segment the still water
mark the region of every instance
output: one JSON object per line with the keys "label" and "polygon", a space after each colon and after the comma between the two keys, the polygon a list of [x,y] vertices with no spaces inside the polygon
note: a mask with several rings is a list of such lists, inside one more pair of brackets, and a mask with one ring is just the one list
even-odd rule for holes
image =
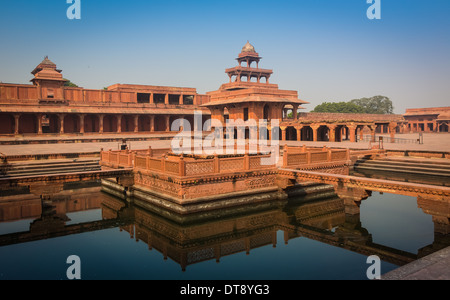
{"label": "still water", "polygon": [[[419,257],[441,239],[439,234],[435,234],[435,227],[431,215],[426,214],[418,205],[418,199],[401,195],[373,193],[361,203],[359,209],[348,210],[343,200],[333,195],[316,195],[314,199],[292,199],[272,206],[243,208],[233,211],[186,217],[178,216],[154,207],[141,207],[127,203],[103,192],[97,182],[83,188],[73,189],[74,185],[68,186],[47,201],[21,190],[18,195],[11,193],[0,198],[0,279],[67,279],[66,272],[70,265],[66,261],[70,255],[77,255],[81,262],[81,279],[87,279],[231,280],[284,280],[323,279],[366,280],[367,258],[371,254],[382,256],[381,270],[383,274]],[[390,253],[384,258],[381,253]]]}

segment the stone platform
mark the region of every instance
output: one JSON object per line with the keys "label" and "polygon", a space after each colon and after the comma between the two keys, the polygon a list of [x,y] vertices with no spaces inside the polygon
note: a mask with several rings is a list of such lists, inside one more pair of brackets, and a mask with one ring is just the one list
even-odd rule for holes
{"label": "stone platform", "polygon": [[401,267],[382,276],[382,280],[450,280],[450,246],[441,250],[410,263]]}

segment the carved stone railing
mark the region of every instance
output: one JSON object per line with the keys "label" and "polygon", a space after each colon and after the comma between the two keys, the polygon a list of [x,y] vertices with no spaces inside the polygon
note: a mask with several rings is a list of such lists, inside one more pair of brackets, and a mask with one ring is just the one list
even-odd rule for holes
{"label": "carved stone railing", "polygon": [[271,163],[271,155],[265,154],[250,154],[246,153],[242,155],[219,156],[217,155],[205,157],[188,156],[171,154],[167,153],[161,157],[157,157],[151,156],[157,151],[128,151],[130,150],[114,151],[111,150],[107,151],[102,151],[100,155],[100,165],[114,168],[132,168],[137,171],[143,170],[160,172],[166,174],[182,176],[199,176],[238,172],[255,171],[275,168],[275,163]]}
{"label": "carved stone railing", "polygon": [[341,162],[344,163],[350,161],[350,151],[347,149],[330,149],[325,147],[321,149],[308,149],[305,147],[289,147],[285,146],[283,150],[283,168],[292,167],[307,166],[316,164],[331,163]]}

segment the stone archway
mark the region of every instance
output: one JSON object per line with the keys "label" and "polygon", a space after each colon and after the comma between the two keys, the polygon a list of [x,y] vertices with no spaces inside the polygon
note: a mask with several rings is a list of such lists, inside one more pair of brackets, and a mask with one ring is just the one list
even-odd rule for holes
{"label": "stone archway", "polygon": [[445,122],[443,122],[439,124],[438,127],[439,132],[450,132],[449,128],[449,124]]}
{"label": "stone archway", "polygon": [[301,130],[301,141],[313,141],[313,129],[309,126],[304,126]]}
{"label": "stone archway", "polygon": [[286,129],[286,140],[292,141],[296,141],[297,139],[297,132],[296,128],[292,126],[288,126]]}
{"label": "stone archway", "polygon": [[329,141],[330,135],[330,131],[327,125],[321,125],[317,130],[317,140],[320,141]]}

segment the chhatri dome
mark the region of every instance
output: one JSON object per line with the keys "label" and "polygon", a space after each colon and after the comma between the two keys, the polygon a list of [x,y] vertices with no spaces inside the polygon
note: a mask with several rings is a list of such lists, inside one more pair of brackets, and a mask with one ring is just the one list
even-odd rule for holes
{"label": "chhatri dome", "polygon": [[247,42],[242,49],[242,52],[251,52],[255,53],[256,52],[254,46],[252,46],[249,42],[248,40]]}

